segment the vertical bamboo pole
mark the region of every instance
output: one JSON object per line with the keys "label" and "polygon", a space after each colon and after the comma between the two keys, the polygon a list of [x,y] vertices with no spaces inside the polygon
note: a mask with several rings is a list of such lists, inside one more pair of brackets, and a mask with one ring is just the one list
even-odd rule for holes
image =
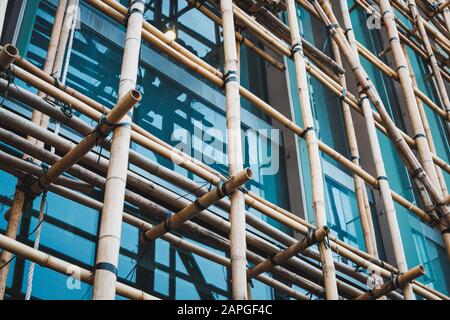
{"label": "vertical bamboo pole", "polygon": [[[306,129],[304,138],[307,144],[308,154],[312,180],[312,189],[313,207],[316,227],[319,228],[326,226],[326,221],[324,187],[323,177],[321,165],[321,160],[314,126],[314,122],[310,100],[307,75],[298,20],[295,0],[286,0],[287,9],[291,39],[292,50],[294,59],[298,90],[299,97],[303,122]],[[339,299],[336,282],[336,277],[334,263],[331,250],[323,240],[319,244],[319,248],[322,264],[326,299],[336,300]]]}
{"label": "vertical bamboo pole", "polygon": [[[61,29],[67,4],[67,0],[60,0],[57,8],[50,38],[50,41],[44,66],[44,71],[47,73],[51,73],[53,66],[58,46],[59,39],[58,35]],[[17,238],[18,224],[21,218],[25,203],[26,196],[23,190],[20,186],[22,182],[18,182],[16,189],[16,193],[13,199],[11,208],[15,209],[10,211],[7,228],[7,235],[13,239]],[[9,272],[10,266],[9,264],[0,269],[0,300],[3,300],[6,288],[6,284]],[[40,112],[35,110],[32,114],[32,118],[33,123],[40,123],[42,115]],[[0,262],[9,260],[12,255],[4,250],[0,255]],[[36,140],[31,136],[26,138],[32,143],[36,143]],[[40,92],[38,92],[41,97],[46,95]],[[29,156],[24,155],[24,159]]]}
{"label": "vertical bamboo pole", "polygon": [[[432,153],[437,154],[432,134],[427,117],[423,103],[420,99],[416,98],[417,102],[418,108],[423,125],[426,138]],[[418,85],[412,64],[407,54],[407,48],[404,44],[402,46],[407,62],[411,77],[412,82],[414,86],[418,87]],[[441,168],[436,165],[436,170],[439,182],[441,188],[442,194],[446,195],[448,192],[448,190]]]}
{"label": "vertical bamboo pole", "polygon": [[[68,5],[64,17],[59,36],[59,40],[55,56],[51,74],[57,81],[61,81],[62,71],[67,50],[67,46],[69,39],[72,27],[73,21],[77,12],[78,0],[68,0]],[[50,119],[47,115],[42,114],[40,118],[40,125],[45,128],[47,128]],[[43,146],[43,143],[37,141],[37,144]]]}
{"label": "vertical bamboo pole", "polygon": [[[388,225],[389,232],[391,236],[391,242],[397,267],[400,272],[405,272],[408,270],[402,241],[393,200],[390,191],[390,186],[387,177],[380,146],[373,117],[372,109],[367,96],[361,89],[361,84],[359,84],[361,107],[362,107],[366,126],[368,133],[371,151],[379,184],[380,196],[383,202]],[[357,49],[356,40],[354,33],[347,2],[344,0],[340,0],[344,26],[347,31],[346,33],[348,41],[355,57],[359,65],[359,57]],[[410,285],[406,285],[403,289],[403,293],[406,299],[415,299]]]}
{"label": "vertical bamboo pole", "polygon": [[[57,52],[59,44],[60,35],[68,2],[68,0],[59,0],[58,6],[56,11],[48,48],[47,53],[46,59],[43,67],[43,71],[48,74],[52,73]],[[33,111],[31,120],[32,119],[33,123],[40,124],[42,115],[39,111]],[[36,143],[35,139],[29,136],[28,138],[30,142]],[[45,93],[39,91],[38,95],[41,97],[45,97]]]}
{"label": "vertical bamboo pole", "polygon": [[[220,0],[220,6],[223,25],[224,61],[226,104],[228,146],[227,147],[229,174],[231,177],[243,170],[243,163],[241,139],[240,97],[239,92],[238,59],[235,38],[235,31],[232,0]],[[239,189],[231,195],[230,223],[231,222],[230,238],[231,246],[231,268],[232,296],[234,300],[248,300],[247,283],[246,237],[245,202],[244,195]]]}
{"label": "vertical bamboo pole", "polygon": [[[120,246],[122,215],[124,205],[128,160],[131,131],[131,125],[117,127],[113,133],[112,142],[110,150],[110,158],[104,195],[104,206],[102,212],[94,277],[93,300],[115,300],[117,269]],[[135,89],[137,78],[140,53],[143,16],[145,4],[140,0],[132,0],[130,4],[120,79],[118,100],[122,99],[129,91]],[[132,111],[121,120],[131,124],[132,118]]]}
{"label": "vertical bamboo pole", "polygon": [[[363,186],[364,182],[358,175],[353,174],[355,191],[362,229],[367,252],[371,255],[378,256],[374,234],[374,232],[371,228],[372,224],[368,221],[371,217],[370,211],[367,211],[366,200],[367,198],[366,190]],[[345,129],[352,161],[355,165],[360,166],[360,162],[359,149],[357,143],[356,135],[350,108],[348,104],[344,101],[341,102]],[[331,40],[331,45],[334,57],[336,61],[341,66],[342,62],[338,47],[335,41]],[[340,83],[346,91],[347,84],[346,86],[345,74],[341,74],[339,78]]]}

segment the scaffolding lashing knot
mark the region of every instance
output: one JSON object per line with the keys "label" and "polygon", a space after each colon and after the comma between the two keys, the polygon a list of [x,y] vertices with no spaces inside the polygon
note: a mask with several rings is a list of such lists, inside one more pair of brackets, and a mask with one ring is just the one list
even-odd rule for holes
{"label": "scaffolding lashing knot", "polygon": [[308,229],[306,237],[307,243],[310,246],[316,243],[317,243],[316,232],[316,230],[313,226],[309,226]]}

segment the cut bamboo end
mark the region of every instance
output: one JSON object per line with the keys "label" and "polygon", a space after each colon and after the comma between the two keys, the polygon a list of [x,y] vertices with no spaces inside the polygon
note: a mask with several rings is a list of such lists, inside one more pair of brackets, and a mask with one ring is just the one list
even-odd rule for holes
{"label": "cut bamboo end", "polygon": [[111,110],[107,117],[108,121],[114,123],[120,121],[140,100],[141,102],[142,97],[141,93],[137,90],[136,89],[132,89],[121,99],[118,102],[115,108]]}
{"label": "cut bamboo end", "polygon": [[9,67],[19,56],[19,50],[14,46],[10,44],[6,44],[0,51],[0,72],[2,73],[6,71]]}
{"label": "cut bamboo end", "polygon": [[421,264],[401,274],[396,276],[390,281],[359,296],[354,299],[357,300],[372,300],[377,299],[393,291],[404,287],[419,277],[425,274],[426,272],[425,268]]}

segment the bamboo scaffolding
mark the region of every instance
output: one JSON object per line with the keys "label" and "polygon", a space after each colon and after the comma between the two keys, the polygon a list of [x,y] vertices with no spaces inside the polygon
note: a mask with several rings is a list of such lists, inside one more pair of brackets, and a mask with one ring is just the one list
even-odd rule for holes
{"label": "bamboo scaffolding", "polygon": [[[44,64],[43,71],[46,73],[51,73],[54,65],[54,60],[58,49],[59,39],[58,34],[61,29],[67,4],[67,0],[59,0],[51,33],[47,54]],[[14,197],[12,206],[15,209],[10,211],[11,224],[8,220],[7,230],[8,236],[15,240],[17,235],[18,225],[16,222],[20,221],[26,200],[26,195],[20,193],[24,193],[23,187],[16,188],[17,197]],[[8,277],[10,265],[9,264],[0,269],[0,300],[3,300],[6,288],[6,282]],[[31,118],[34,123],[41,123],[42,115],[38,112],[33,112]],[[0,256],[0,262],[9,260],[11,255],[7,251],[3,251]],[[28,137],[33,144],[38,142],[31,137]],[[24,155],[25,158],[28,158],[28,155]],[[41,97],[44,94],[39,93]],[[17,185],[21,184],[19,181]]]}
{"label": "bamboo scaffolding", "polygon": [[[433,183],[422,167],[420,163],[415,156],[402,136],[387,112],[376,90],[367,74],[360,64],[351,53],[352,50],[338,24],[330,7],[328,2],[320,1],[320,5],[316,2],[314,2],[318,11],[321,12],[322,18],[326,24],[330,27],[330,35],[336,40],[345,56],[347,61],[351,64],[353,72],[362,86],[368,98],[377,109],[396,148],[399,152],[403,161],[413,178],[418,180],[425,188],[433,202],[435,203],[441,216],[444,217],[450,221],[450,215],[447,214],[448,208],[443,203],[442,195],[440,195]],[[422,156],[424,157],[429,156],[429,154]],[[396,43],[395,39],[392,42]]]}
{"label": "bamboo scaffolding", "polygon": [[[117,269],[119,256],[122,218],[124,203],[128,162],[128,152],[131,134],[131,124],[114,128],[110,152],[110,159],[104,196],[104,207],[102,212],[96,261],[93,295],[93,300],[115,300]],[[119,100],[123,99],[131,89],[138,93],[135,89],[140,56],[141,34],[145,5],[142,1],[134,0],[130,2],[121,72],[119,86]],[[121,122],[132,123],[132,108],[129,113],[123,115]]]}
{"label": "bamboo scaffolding", "polygon": [[[299,229],[301,225],[293,224],[298,217],[280,208],[266,202],[263,205],[259,204],[255,201],[250,201],[250,205],[256,209],[261,211],[265,214],[287,225]],[[100,117],[100,113],[90,112],[85,108],[87,107],[74,98],[74,94],[70,95],[62,95],[59,89],[51,88],[46,89],[52,89],[53,93],[58,95],[58,99],[67,103],[71,103],[73,107],[82,112],[92,116],[95,120]],[[431,222],[430,216],[394,192],[392,192],[393,198],[404,206],[420,216],[425,221]],[[326,146],[325,153],[331,154],[335,159],[340,160],[345,159],[341,156],[336,156],[337,152]],[[378,185],[377,180],[369,175],[363,174],[362,177],[371,184],[375,186]],[[333,249],[342,251],[342,243]],[[167,156],[169,158],[178,155],[169,152]],[[187,158],[181,158],[178,163],[184,163]],[[42,84],[36,79],[33,83],[36,85]],[[290,218],[279,216],[279,213],[289,216]],[[299,223],[308,224],[303,220],[299,219]],[[377,261],[373,256],[370,260]],[[325,145],[319,142],[319,146],[325,146]],[[144,146],[150,146],[147,142]],[[364,254],[360,252],[357,254],[361,255]],[[39,87],[44,89],[44,86]],[[157,150],[162,150],[159,147]],[[366,178],[369,176],[370,179]]]}
{"label": "bamboo scaffolding", "polygon": [[428,56],[428,64],[432,71],[432,75],[435,81],[434,80],[435,85],[443,104],[443,107],[448,116],[450,113],[450,100],[444,84],[440,70],[435,56],[433,52],[432,45],[428,37],[427,32],[424,26],[423,19],[421,19],[417,8],[415,0],[409,0],[408,3],[410,10],[412,16],[415,22],[415,24],[422,39]]}
{"label": "bamboo scaffolding", "polygon": [[[161,238],[175,246],[199,255],[205,258],[230,268],[230,260],[224,257],[209,251],[204,248],[194,244],[172,234],[166,233]],[[69,189],[58,185],[52,184],[48,186],[48,190],[55,193],[101,212],[103,204],[98,201]],[[38,175],[40,171],[39,167],[31,163],[19,159],[4,152],[0,151],[0,162],[16,169]],[[264,275],[256,277],[262,282],[284,293],[297,299],[306,300],[306,296],[296,291],[284,284],[269,277]],[[152,224],[136,217],[124,211],[123,216],[123,221],[128,223],[136,227],[144,232],[153,228]],[[15,174],[21,179],[25,174],[20,175],[15,172],[9,172]]]}
{"label": "bamboo scaffolding", "polygon": [[[33,154],[33,156],[39,156],[39,158],[45,160],[43,161],[48,161],[52,159],[55,159],[51,161],[57,161],[57,160],[54,155],[46,151],[41,150],[34,147],[28,146],[30,147],[24,149],[25,152],[29,152]],[[156,208],[151,204],[145,204],[144,208],[147,210],[150,208],[152,213],[156,212]],[[261,244],[260,240],[257,240],[256,242],[251,238],[248,239],[252,239],[250,242],[254,245],[259,245]],[[88,176],[89,178],[88,180],[95,184],[95,181],[91,179],[93,178],[92,174]],[[15,143],[19,148],[23,148],[24,146],[23,144],[27,142],[26,141],[21,143],[23,145]],[[265,251],[273,249],[275,247],[269,247],[265,246]],[[164,216],[165,212],[165,210],[160,210],[160,214]],[[2,119],[7,118],[5,112],[0,119]],[[15,141],[8,140],[5,142],[12,143]],[[303,265],[301,266],[302,270],[308,265]],[[342,283],[338,282],[338,286],[342,287]],[[43,154],[47,154],[47,157],[42,158]],[[77,173],[75,172],[71,172],[71,174],[77,175]],[[18,119],[17,118],[14,122],[19,123]],[[43,129],[36,127],[37,129],[42,131]],[[43,139],[43,135],[38,138]],[[29,148],[34,148],[34,152]],[[386,275],[390,275],[389,271]],[[137,206],[138,204],[134,202],[131,203],[135,203]],[[219,226],[217,223],[214,225]],[[8,119],[9,122],[12,119]],[[48,144],[51,141],[47,141]],[[198,233],[198,230],[196,230],[196,233]],[[94,159],[94,163],[95,161],[95,157]],[[154,188],[153,186],[150,187]],[[188,221],[186,224],[189,223]],[[5,137],[2,138],[5,139]],[[136,197],[133,198],[136,199]],[[60,139],[62,138],[57,138]],[[51,156],[50,158],[48,157]],[[127,199],[130,200],[132,199]]]}
{"label": "bamboo scaffolding", "polygon": [[[72,143],[61,143],[62,139],[36,126],[26,124],[26,121],[6,110],[0,111],[1,116],[0,120],[4,124],[15,123],[17,129],[21,130],[21,132],[35,136],[49,144],[55,146],[60,150],[66,152],[72,149]],[[246,213],[246,217],[249,221],[249,223],[269,234],[277,234],[276,238],[281,240],[289,245],[295,241],[274,228],[267,225],[260,220],[256,219],[250,214]],[[74,117],[68,118],[57,109],[52,108],[49,104],[48,109],[40,108],[41,111],[47,112],[53,116],[56,114],[56,119],[60,119],[66,123],[71,123],[73,127],[79,130],[83,128],[82,132],[90,132],[93,130],[83,122]],[[97,155],[90,155],[88,164],[92,166],[99,165],[106,171],[107,165],[103,159],[97,160]],[[11,96],[23,99],[26,95],[31,96],[25,92],[18,93],[13,87],[9,89]],[[27,147],[22,143],[12,140],[6,140],[10,143],[14,143],[19,147],[26,151],[31,152],[29,146]],[[136,184],[136,180],[129,176],[130,184],[139,188],[143,188],[142,184]],[[167,203],[181,202],[178,196],[174,196],[170,199],[167,199]],[[92,176],[88,180],[100,187],[103,185],[98,178],[93,181]],[[53,154],[50,158],[47,152],[44,161],[57,161]],[[155,196],[161,199],[166,199],[167,196],[158,192]],[[159,189],[154,185],[150,185],[153,194]],[[212,222],[217,228],[224,224],[218,222]],[[256,242],[252,240],[252,244],[261,245],[260,241]],[[188,201],[184,201],[180,206],[185,206]],[[165,211],[161,210],[161,215],[165,216]],[[42,101],[41,106],[47,104],[45,101]],[[43,157],[42,151],[38,156]],[[213,217],[207,216],[209,221]],[[228,230],[222,228],[225,233]],[[78,122],[78,126],[73,124]],[[4,137],[2,139],[11,139]],[[36,154],[36,149],[33,153]],[[35,106],[38,105],[31,103]],[[59,112],[59,117],[57,116]],[[85,162],[86,160],[81,161]]]}
{"label": "bamboo scaffolding", "polygon": [[[275,210],[275,211],[279,211],[277,210],[279,209]],[[267,205],[266,203],[263,204]],[[249,198],[247,197],[246,197],[247,199]],[[358,253],[360,254],[359,251]],[[268,207],[269,207],[270,206],[268,206]],[[266,210],[267,210],[267,209],[266,208]]]}
{"label": "bamboo scaffolding", "polygon": [[[380,193],[385,210],[385,214],[387,218],[390,235],[392,240],[391,243],[394,250],[395,261],[400,272],[405,272],[407,269],[406,259],[400,234],[396,213],[391,194],[389,192],[390,187],[388,181],[379,143],[376,133],[371,111],[371,107],[368,100],[367,93],[362,90],[363,86],[367,86],[359,76],[358,78],[361,95],[362,106],[365,113],[366,128],[368,132],[372,156],[378,178]],[[348,12],[348,8],[344,7],[343,10],[346,27],[348,31],[347,36],[353,44],[353,47],[349,44],[351,50],[356,53],[354,37],[350,17]],[[413,299],[414,295],[411,286],[404,286],[403,295],[408,299]],[[360,62],[357,55],[351,69],[361,68]],[[326,7],[329,3],[321,2],[321,5],[327,9],[327,16],[322,17],[326,19],[331,16],[330,8]],[[328,24],[336,24],[336,20],[334,17],[331,22],[324,21]],[[331,33],[334,39],[339,43],[336,34]],[[320,7],[317,5],[317,10],[320,11]]]}
{"label": "bamboo scaffolding", "polygon": [[416,266],[416,267],[401,274],[396,276],[390,281],[386,283],[379,287],[373,289],[366,293],[358,297],[354,300],[373,300],[381,297],[387,294],[387,293],[403,287],[415,279],[425,274],[425,270],[423,266]]}
{"label": "bamboo scaffolding", "polygon": [[116,107],[112,109],[96,129],[79,143],[59,161],[53,165],[30,186],[29,187],[29,191],[33,197],[45,190],[46,186],[52,182],[56,178],[63,174],[69,168],[76,163],[97,144],[99,140],[103,139],[115,128],[122,125],[118,122],[141,100],[141,96],[138,90],[131,90],[117,103]]}
{"label": "bamboo scaffolding", "polygon": [[[367,190],[366,190],[364,182],[360,177],[354,174],[353,176],[355,191],[362,229],[367,252],[371,255],[378,256],[378,253],[372,221],[370,206],[368,202]],[[344,101],[342,101],[342,110],[346,135],[350,151],[352,161],[355,165],[360,166],[360,158],[356,135],[350,108],[348,104]],[[331,45],[334,57],[339,64],[342,64],[341,57],[339,51],[339,49],[334,41],[332,41]],[[346,89],[347,87],[345,77],[345,75],[340,75],[340,84]],[[345,10],[347,4],[341,4],[341,10]]]}
{"label": "bamboo scaffolding", "polygon": [[[323,175],[321,167],[321,160],[315,131],[309,92],[307,75],[303,52],[302,44],[296,6],[294,0],[286,0],[287,9],[291,38],[292,49],[295,66],[295,71],[297,82],[297,88],[300,104],[303,123],[306,128],[303,135],[307,145],[309,164],[311,173],[313,210],[315,219],[316,228],[323,228],[327,223],[325,209],[325,201]],[[334,300],[338,299],[338,293],[336,285],[336,278],[334,265],[331,251],[324,241],[319,241],[319,248],[323,266],[324,280],[326,292],[326,298],[330,300]]]}

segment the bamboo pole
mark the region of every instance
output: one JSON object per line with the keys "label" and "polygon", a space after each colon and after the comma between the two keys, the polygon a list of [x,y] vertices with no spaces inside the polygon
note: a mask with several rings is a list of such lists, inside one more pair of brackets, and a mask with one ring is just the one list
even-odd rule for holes
{"label": "bamboo pole", "polygon": [[[361,92],[360,97],[363,110],[364,111],[366,128],[368,133],[370,146],[376,173],[378,177],[378,181],[380,196],[383,202],[385,214],[387,218],[388,226],[397,267],[401,272],[405,272],[407,269],[406,259],[399,228],[392,196],[390,192],[390,186],[387,177],[381,150],[374,123],[370,104],[367,96],[362,89],[362,82],[358,82],[358,90]],[[357,52],[355,37],[348,7],[345,1],[340,1],[342,14],[343,14],[344,27],[348,30],[347,35],[349,45],[355,54],[355,65],[361,66]],[[406,299],[413,299],[414,295],[410,286],[405,286],[403,293]]]}
{"label": "bamboo pole", "polygon": [[247,271],[247,277],[250,279],[270,270],[277,265],[281,264],[288,259],[296,255],[307,248],[315,244],[319,243],[328,235],[329,231],[328,227],[324,226],[316,230],[315,229],[311,229],[307,236],[300,240],[283,251],[276,254],[270,258],[260,263]]}
{"label": "bamboo pole", "polygon": [[[372,223],[368,221],[372,219],[370,211],[370,208],[364,182],[360,177],[355,174],[353,175],[355,192],[362,229],[367,252],[371,255],[378,256],[378,252]],[[353,119],[349,105],[344,101],[341,102],[344,122],[344,127],[350,151],[351,159],[354,164],[358,166],[361,166],[359,161],[360,157],[353,121]],[[338,47],[334,41],[331,41],[331,45],[334,57],[338,64],[342,64],[341,58]],[[345,75],[340,75],[340,84],[347,90]]]}
{"label": "bamboo pole", "polygon": [[395,276],[392,280],[384,284],[379,287],[375,288],[364,294],[357,297],[355,300],[373,300],[381,297],[387,294],[387,293],[403,287],[411,282],[415,279],[425,274],[425,270],[423,266],[419,265],[414,268],[403,273]]}
{"label": "bamboo pole", "polygon": [[[432,134],[427,117],[426,113],[424,109],[423,104],[418,98],[417,101],[418,108],[423,125],[425,134],[428,144],[430,148],[430,151],[436,154],[436,150]],[[436,166],[436,171],[441,189],[443,195],[448,194],[448,190],[446,184],[441,168],[438,166]],[[405,45],[403,46],[403,50],[406,58],[411,76],[412,83],[417,86],[417,82],[411,61],[408,56]]]}
{"label": "bamboo pole", "polygon": [[[306,129],[303,135],[307,145],[312,183],[312,192],[313,206],[316,228],[320,228],[326,226],[326,221],[324,187],[322,170],[321,165],[321,159],[315,131],[308,86],[308,82],[303,52],[299,25],[298,21],[296,5],[294,0],[286,0],[287,9],[291,38],[292,49],[295,65],[295,71],[297,82],[297,87],[299,98],[303,123]],[[338,295],[334,263],[331,251],[324,241],[320,241],[319,246],[323,268],[324,280],[326,291],[326,298],[330,300],[334,300],[338,299]]]}
{"label": "bamboo pole", "polygon": [[251,170],[247,168],[238,173],[226,181],[218,187],[205,194],[197,199],[192,203],[178,212],[143,234],[143,240],[148,242],[156,239],[160,237],[164,234],[179,227],[182,224],[188,220],[190,220],[201,211],[205,210],[219,200],[227,196],[231,196],[235,192],[243,185],[251,179],[252,175]]}
{"label": "bamboo pole", "polygon": [[17,48],[10,44],[6,44],[0,51],[0,74],[4,74],[8,69],[13,62],[19,57],[19,52]]}
{"label": "bamboo pole", "polygon": [[[241,133],[240,101],[239,88],[238,61],[236,45],[234,33],[235,32],[234,19],[232,5],[232,0],[220,0],[220,7],[223,26],[224,70],[225,73],[224,78],[226,101],[227,135],[227,150],[229,175],[234,176],[243,170],[243,163]],[[244,193],[237,189],[231,196],[231,209],[230,214],[231,230],[230,234],[231,250],[230,254],[231,258],[231,273],[232,295],[234,300],[248,300],[246,269],[247,270],[245,233],[246,227],[245,217],[244,213],[245,209],[245,202]]]}
{"label": "bamboo pole", "polygon": [[[130,143],[131,125],[116,128],[113,132],[110,155],[110,160],[105,188],[104,203],[100,227],[95,272],[93,300],[111,300],[115,299],[118,260],[119,256],[122,218],[126,185],[126,176],[128,164],[128,151]],[[131,0],[129,10],[119,88],[119,100],[126,96],[127,92],[135,89],[140,56],[141,39],[143,19],[145,4],[139,0]],[[121,121],[132,123],[132,110],[128,115],[124,115]]]}

